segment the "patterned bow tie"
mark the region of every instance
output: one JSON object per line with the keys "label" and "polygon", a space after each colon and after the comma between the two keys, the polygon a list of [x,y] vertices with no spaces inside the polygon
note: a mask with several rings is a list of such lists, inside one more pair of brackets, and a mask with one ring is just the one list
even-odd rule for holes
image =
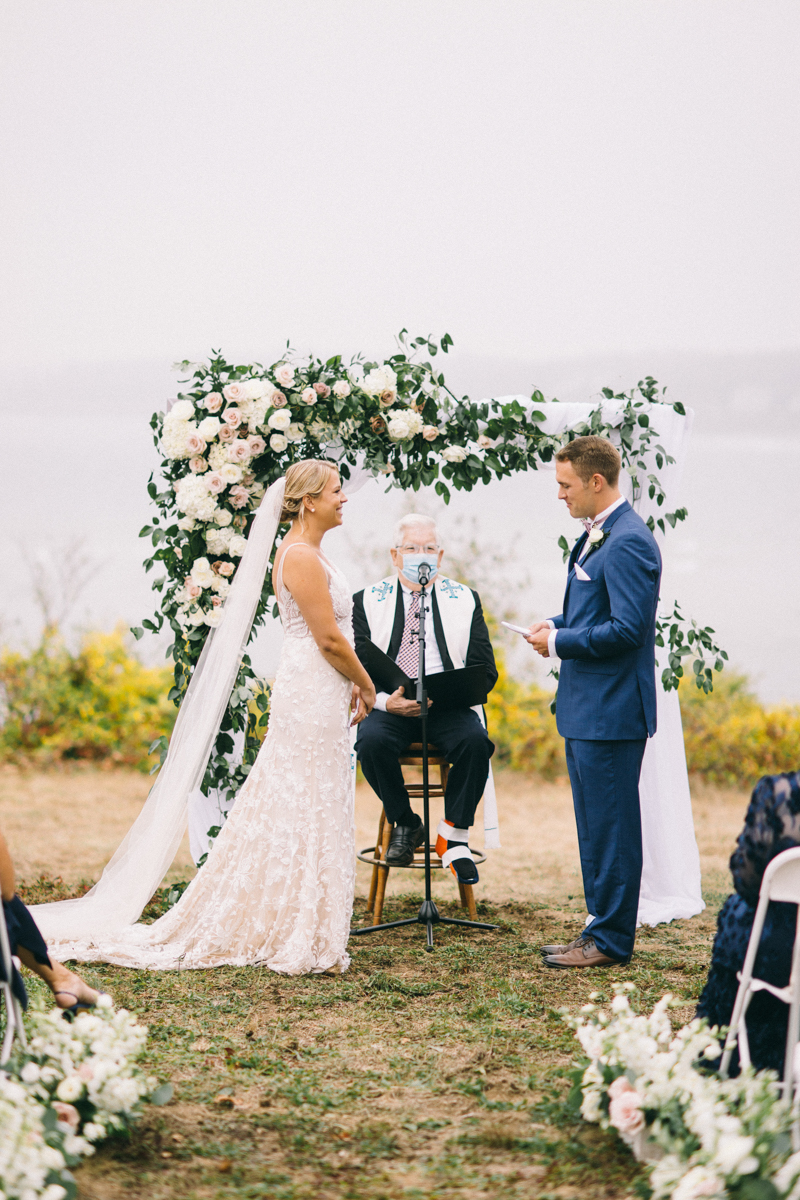
{"label": "patterned bow tie", "polygon": [[598,523],[594,520],[586,519],[582,519],[582,523],[588,535],[595,526]]}

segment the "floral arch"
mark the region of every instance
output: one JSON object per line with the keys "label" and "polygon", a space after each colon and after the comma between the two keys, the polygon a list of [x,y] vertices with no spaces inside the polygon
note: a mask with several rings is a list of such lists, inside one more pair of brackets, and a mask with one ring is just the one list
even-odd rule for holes
{"label": "floral arch", "polygon": [[[170,698],[179,706],[208,634],[224,619],[225,601],[263,492],[296,460],[312,457],[335,458],[344,479],[356,471],[386,477],[388,487],[416,490],[431,485],[447,504],[452,493],[548,463],[563,443],[587,432],[610,436],[619,446],[634,498],[646,490],[656,509],[647,522],[662,533],[687,517],[685,508],[667,512],[660,474],[672,460],[658,439],[658,414],[666,409],[684,415],[683,406],[668,400],[650,376],[626,394],[603,389],[604,401],[578,422],[565,425],[556,436],[544,431],[543,395],[536,390],[530,399],[475,401],[456,397],[431,361],[452,346],[451,336],[410,338],[404,329],[398,336],[398,351],[385,361],[301,358],[290,349],[274,364],[231,365],[216,351],[207,363],[180,362],[177,367],[185,376],[178,399],[150,420],[161,461],[159,482],[151,476],[147,489],[159,513],[139,534],[152,540],[153,550],[144,568],[164,568],[152,585],[161,596],[157,613],[132,632],[137,637],[169,627],[175,637],[167,652],[176,665]],[[235,796],[252,765],[260,743],[259,730],[267,721],[268,695],[245,654],[202,786]],[[668,652],[661,679],[666,690],[677,687],[684,657],[691,656],[696,684],[708,691],[725,655],[712,641],[713,630],[685,621],[677,605],[660,623],[659,642]],[[276,611],[269,573],[265,579],[253,631]],[[232,765],[233,734],[244,733],[244,761]],[[616,414],[610,423],[605,402],[612,403]],[[566,558],[570,548],[562,537],[560,544]],[[161,739],[161,762],[166,754],[166,739]]]}

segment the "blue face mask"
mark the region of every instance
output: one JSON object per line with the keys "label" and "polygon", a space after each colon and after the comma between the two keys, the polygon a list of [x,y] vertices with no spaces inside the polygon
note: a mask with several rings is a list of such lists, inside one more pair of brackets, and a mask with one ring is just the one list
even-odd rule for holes
{"label": "blue face mask", "polygon": [[430,566],[430,573],[429,580],[432,581],[438,572],[438,554],[403,554],[402,559],[403,563],[402,572],[406,579],[414,583],[419,583],[419,568],[421,564],[426,563]]}

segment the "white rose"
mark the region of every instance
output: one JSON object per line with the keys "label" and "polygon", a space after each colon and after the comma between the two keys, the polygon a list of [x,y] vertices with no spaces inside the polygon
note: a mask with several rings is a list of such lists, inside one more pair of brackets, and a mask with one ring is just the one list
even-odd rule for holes
{"label": "white rose", "polygon": [[202,588],[210,587],[213,582],[215,577],[207,558],[203,557],[196,560],[193,564],[190,573],[190,579],[198,586]]}
{"label": "white rose", "polygon": [[219,474],[227,484],[236,484],[240,482],[244,474],[244,470],[241,466],[227,461],[219,470]]}
{"label": "white rose", "polygon": [[188,624],[195,627],[205,624],[205,614],[201,609],[196,609],[195,611],[188,614]]}
{"label": "white rose", "polygon": [[106,1128],[102,1125],[97,1123],[89,1122],[83,1127],[83,1136],[92,1142],[102,1140],[106,1137]]}
{"label": "white rose", "polygon": [[221,422],[217,417],[209,416],[199,422],[197,429],[198,434],[207,442],[214,440],[217,436],[221,427]]}
{"label": "white rose", "polygon": [[275,378],[281,386],[289,386],[294,382],[295,370],[290,364],[283,363],[276,366],[274,372]]}
{"label": "white rose", "polygon": [[214,520],[216,525],[222,528],[224,528],[231,525],[232,519],[232,514],[227,509],[223,509],[215,514]]}
{"label": "white rose", "polygon": [[251,380],[245,382],[245,388],[247,399],[254,401],[269,397],[275,389],[271,383],[267,380],[261,379]]}
{"label": "white rose", "polygon": [[195,411],[192,403],[187,400],[178,400],[172,407],[168,414],[168,418],[177,421],[188,421],[192,419]]}
{"label": "white rose", "polygon": [[397,378],[395,373],[388,365],[383,365],[372,370],[363,378],[362,389],[370,395],[376,396],[387,390],[396,390]]}
{"label": "white rose", "polygon": [[230,541],[228,552],[231,557],[237,557],[243,555],[246,549],[247,541],[245,537],[238,535],[234,535]]}
{"label": "white rose", "polygon": [[40,1075],[39,1067],[34,1062],[27,1062],[20,1072],[20,1078],[26,1083],[33,1083],[38,1082]]}
{"label": "white rose", "polygon": [[188,517],[182,517],[177,521],[177,525],[180,530],[184,532],[192,532],[196,527],[196,522],[194,518]]}
{"label": "white rose", "polygon": [[[745,1173],[742,1168],[751,1157],[754,1141],[754,1137],[735,1135],[723,1135],[718,1142],[714,1158],[715,1163],[724,1175]],[[755,1168],[750,1167],[749,1173]]]}
{"label": "white rose", "polygon": [[603,530],[599,528],[595,527],[589,531],[588,538],[589,543],[593,545],[603,540]]}
{"label": "white rose", "polygon": [[71,1075],[64,1078],[59,1084],[56,1090],[56,1094],[60,1100],[67,1102],[72,1102],[78,1099],[82,1096],[84,1089],[84,1082],[76,1075]]}
{"label": "white rose", "polygon": [[214,580],[211,586],[212,590],[224,600],[228,594],[231,586],[227,580],[219,576],[215,576]]}
{"label": "white rose", "polygon": [[397,409],[387,412],[386,416],[389,438],[396,441],[406,440],[421,432],[423,428],[423,421],[421,415],[412,410]]}
{"label": "white rose", "polygon": [[442,451],[442,455],[445,460],[452,463],[462,462],[466,459],[467,455],[466,449],[460,446],[452,445],[447,447]]}
{"label": "white rose", "polygon": [[267,423],[270,428],[280,431],[286,431],[292,422],[291,414],[286,408],[282,408],[273,412],[270,416]]}
{"label": "white rose", "polygon": [[292,422],[286,431],[286,438],[289,443],[298,443],[302,441],[305,436],[303,426]]}
{"label": "white rose", "polygon": [[333,395],[338,398],[343,399],[350,395],[351,391],[350,384],[345,381],[340,380],[335,383],[332,388]]}
{"label": "white rose", "polygon": [[215,528],[210,528],[205,533],[205,540],[209,551],[212,555],[227,554],[231,538],[233,535],[232,530],[228,528],[219,529]]}
{"label": "white rose", "polygon": [[284,435],[276,433],[271,436],[269,442],[271,448],[277,452],[283,452],[287,447],[288,443],[287,439]]}
{"label": "white rose", "polygon": [[223,612],[221,608],[214,608],[204,614],[204,623],[210,628],[216,628],[222,620],[223,616]]}
{"label": "white rose", "polygon": [[309,406],[316,404],[318,399],[317,394],[313,387],[308,387],[302,391],[301,398],[304,403]]}

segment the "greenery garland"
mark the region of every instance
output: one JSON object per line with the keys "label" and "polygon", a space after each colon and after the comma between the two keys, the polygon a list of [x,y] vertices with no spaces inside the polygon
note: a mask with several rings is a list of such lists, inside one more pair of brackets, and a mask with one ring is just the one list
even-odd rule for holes
{"label": "greenery garland", "polygon": [[[150,423],[161,458],[160,483],[151,474],[147,489],[159,513],[139,534],[152,540],[153,552],[144,563],[147,572],[159,565],[165,570],[152,584],[161,597],[159,610],[132,632],[137,637],[169,627],[175,637],[166,654],[175,663],[170,699],[179,706],[210,629],[222,619],[224,603],[256,511],[267,487],[284,474],[291,462],[314,457],[335,458],[345,480],[358,464],[403,490],[432,486],[446,504],[453,493],[546,464],[567,440],[591,432],[616,440],[637,497],[645,486],[661,508],[666,498],[657,473],[670,461],[650,420],[668,401],[650,376],[626,394],[603,389],[604,399],[616,401],[622,417],[609,426],[601,405],[584,421],[555,438],[542,431],[543,414],[516,401],[476,401],[455,396],[431,360],[454,344],[449,335],[410,338],[405,329],[398,336],[398,351],[383,362],[297,356],[288,345],[284,356],[270,366],[229,364],[217,350],[207,363],[179,362],[184,388],[168,411],[155,413]],[[206,772],[202,789],[218,788],[231,798],[239,790],[257,754],[268,713],[268,693],[245,654]],[[669,645],[668,664],[661,677],[665,688],[676,687],[683,672],[682,658],[693,653],[696,682],[707,691],[712,688],[710,660],[719,671],[724,654],[711,640],[712,629],[686,625],[676,605],[669,622],[659,622],[659,645]],[[252,630],[259,628],[269,612],[277,616],[270,573],[266,577]],[[663,530],[687,517],[681,507],[648,523]],[[241,764],[230,764],[236,731],[246,737]],[[162,737],[152,744],[164,761],[168,740]],[[533,405],[544,403],[542,392],[533,391]],[[655,457],[657,471],[648,470],[647,455]],[[570,547],[560,540],[566,558]]]}

